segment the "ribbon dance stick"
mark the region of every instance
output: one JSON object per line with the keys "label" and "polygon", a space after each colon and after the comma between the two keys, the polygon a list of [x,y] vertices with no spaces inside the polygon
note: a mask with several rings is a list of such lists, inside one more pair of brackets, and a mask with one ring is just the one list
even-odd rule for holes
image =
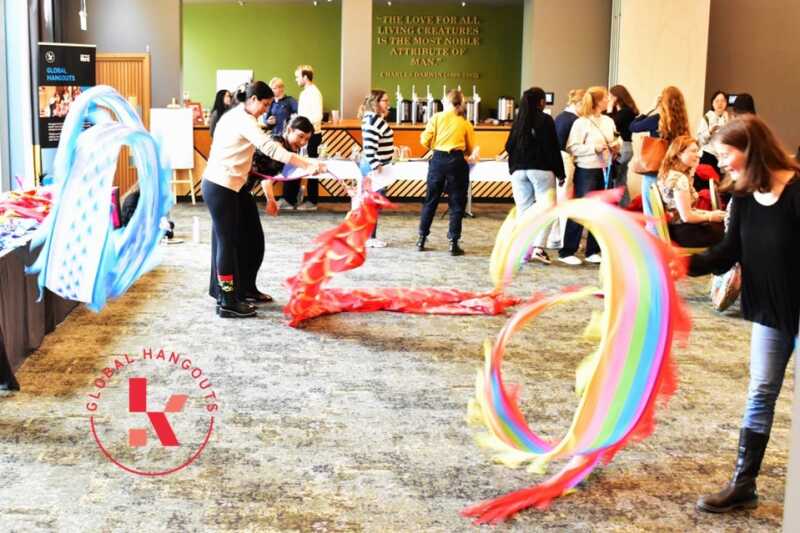
{"label": "ribbon dance stick", "polygon": [[501,368],[506,343],[513,334],[550,306],[598,295],[598,290],[591,287],[564,292],[527,304],[510,319],[493,346],[486,344],[484,369],[478,372],[475,399],[470,403],[469,416],[471,421],[481,424],[489,431],[479,436],[479,443],[495,452],[495,460],[510,466],[528,464],[530,470],[542,473],[551,460],[569,459],[568,465],[544,483],[465,509],[462,514],[475,518],[475,523],[497,523],[528,507],[545,508],[554,499],[571,490],[591,473],[601,461],[609,462],[618,451],[632,440],[646,438],[654,429],[655,400],[660,396],[668,397],[675,392],[676,380],[670,354],[673,337],[676,333],[688,334],[689,320],[678,297],[668,265],[674,256],[670,248],[644,231],[635,217],[597,198],[615,199],[616,195],[612,193],[569,201],[543,213],[529,212],[511,229],[505,227],[507,238],[498,238],[492,257],[491,272],[499,290],[510,282],[538,231],[560,215],[574,219],[592,232],[601,247],[604,263],[601,268],[605,309],[599,323],[600,342],[596,352],[584,360],[579,369],[576,389],[582,397],[569,429],[560,442],[550,443],[539,437],[527,424],[518,406],[517,388],[504,384]]}

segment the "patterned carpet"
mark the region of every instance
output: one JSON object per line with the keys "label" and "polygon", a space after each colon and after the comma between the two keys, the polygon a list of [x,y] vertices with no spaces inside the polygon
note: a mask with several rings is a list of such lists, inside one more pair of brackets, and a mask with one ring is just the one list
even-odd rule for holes
{"label": "patterned carpet", "polygon": [[[22,391],[0,395],[0,531],[302,531],[445,532],[474,530],[457,512],[467,505],[533,484],[541,477],[495,465],[473,441],[474,432],[464,421],[484,338],[495,335],[505,322],[503,317],[427,317],[384,313],[323,317],[300,329],[287,328],[280,309],[288,297],[281,281],[295,272],[311,237],[341,220],[344,205],[328,206],[316,213],[285,213],[276,219],[263,218],[268,251],[260,276],[260,287],[277,298],[253,320],[219,320],[207,294],[210,220],[204,206],[180,205],[174,212],[178,236],[187,242],[163,247],[163,262],[99,315],[79,307],[17,371]],[[694,329],[688,346],[676,348],[680,386],[651,439],[623,450],[611,465],[597,470],[575,493],[555,502],[548,511],[526,511],[495,531],[775,531],[781,527],[793,379],[790,371],[778,405],[775,425],[759,485],[762,502],[757,510],[726,516],[699,514],[693,507],[698,494],[720,487],[731,473],[748,374],[749,327],[732,312],[719,316],[707,304],[707,279],[682,281],[680,289],[693,313]],[[209,445],[191,466],[168,476],[138,477],[116,468],[100,452],[91,435],[87,405],[105,366],[148,347],[179,352],[193,361],[211,381],[220,405]],[[488,254],[508,205],[478,205],[477,218],[464,222],[464,258],[446,254],[446,221],[436,219],[431,240],[433,252],[413,252],[418,205],[407,204],[381,218],[379,233],[391,247],[372,251],[365,266],[336,280],[339,287],[424,286],[488,289]],[[552,309],[512,341],[505,366],[506,378],[523,384],[523,403],[531,425],[553,439],[565,432],[578,402],[573,393],[574,368],[592,346],[579,338],[594,306],[585,304]],[[530,265],[522,270],[512,290],[515,294],[597,282],[597,268]],[[127,396],[111,378],[101,394],[107,412],[128,412]],[[185,375],[151,374],[153,404],[163,405],[159,390],[178,386]],[[143,462],[165,466],[173,457],[151,448]],[[125,434],[103,434],[122,443],[110,447],[117,458],[126,458]],[[190,243],[193,216],[200,217],[201,243]],[[203,410],[191,399],[188,408]]]}

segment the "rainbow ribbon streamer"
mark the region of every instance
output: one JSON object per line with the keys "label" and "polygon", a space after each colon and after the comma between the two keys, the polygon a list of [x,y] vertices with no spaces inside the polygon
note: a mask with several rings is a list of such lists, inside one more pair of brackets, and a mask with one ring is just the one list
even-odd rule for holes
{"label": "rainbow ribbon streamer", "polygon": [[[162,164],[169,159],[159,152],[159,144],[147,131],[133,108],[110,86],[96,86],[81,94],[71,106],[63,127],[54,164],[54,181],[53,206],[50,214],[33,237],[31,249],[42,247],[40,254],[27,273],[38,273],[38,283],[41,295],[44,287],[65,298],[83,302],[93,311],[101,310],[109,298],[119,297],[145,272],[155,264],[155,253],[164,231],[158,227],[161,218],[166,216],[172,204],[170,185],[171,170]],[[120,150],[123,145],[129,145],[137,169],[140,197],[137,209],[126,227],[114,230],[111,222],[110,211],[111,191]],[[85,122],[93,123],[91,127],[84,129]],[[109,110],[115,114],[118,121],[113,120]]]}
{"label": "rainbow ribbon streamer", "polygon": [[[528,211],[517,224],[513,210],[501,229],[491,258],[491,274],[498,290],[509,284],[538,231],[559,216],[571,218],[587,227],[598,240],[604,259],[601,268],[602,290],[590,287],[566,291],[529,302],[509,320],[493,346],[487,341],[485,348],[485,367],[478,372],[475,399],[470,402],[469,419],[486,427],[488,432],[478,436],[478,443],[493,450],[497,461],[513,467],[528,464],[531,472],[543,473],[548,463],[555,460],[570,459],[563,469],[545,482],[466,509],[461,514],[475,518],[475,523],[498,523],[529,507],[546,508],[552,500],[571,490],[591,473],[601,461],[609,462],[618,451],[633,439],[643,439],[653,432],[656,398],[673,395],[677,383],[670,355],[673,336],[677,332],[688,335],[689,319],[677,294],[668,265],[674,256],[670,248],[644,231],[636,217],[607,203],[616,200],[619,193],[610,191],[588,198],[571,200],[544,212]],[[543,311],[554,305],[597,296],[604,297],[604,312],[590,324],[599,336],[599,346],[578,368],[576,389],[580,397],[579,405],[566,435],[559,442],[547,442],[531,430],[518,406],[518,387],[504,384],[501,368],[505,346],[511,336]]]}

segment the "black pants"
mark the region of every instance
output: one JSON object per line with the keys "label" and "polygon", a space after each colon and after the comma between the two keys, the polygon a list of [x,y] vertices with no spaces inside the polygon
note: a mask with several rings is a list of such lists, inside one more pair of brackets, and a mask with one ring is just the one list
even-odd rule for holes
{"label": "black pants", "polygon": [[[574,198],[583,198],[587,193],[598,190],[603,190],[605,186],[603,173],[603,169],[588,169],[576,167],[573,180],[574,188]],[[575,255],[579,247],[581,238],[583,233],[583,226],[571,219],[568,219],[565,230],[564,244],[563,248],[559,251],[559,256],[563,258]],[[594,237],[590,232],[587,238],[587,242],[584,256],[588,257],[594,254],[600,253],[600,248]]]}
{"label": "black pants", "polygon": [[[296,205],[297,203],[301,180],[292,180],[283,182],[283,193],[282,198],[291,204]],[[314,204],[318,203],[319,193],[319,179],[307,179],[307,193],[304,201],[308,201]],[[318,149],[322,142],[322,133],[315,133],[310,138],[307,147],[309,157],[318,158]]]}
{"label": "black pants", "polygon": [[237,192],[204,179],[201,186],[204,201],[209,209],[212,220],[212,229],[217,245],[212,253],[212,261],[218,274],[226,276],[233,275],[236,283],[235,272],[236,243],[239,227],[239,200]]}
{"label": "black pants", "polygon": [[669,225],[669,233],[672,240],[677,244],[684,247],[710,247],[722,241],[725,231],[723,222],[707,222],[705,223],[682,223]]}
{"label": "black pants", "polygon": [[[230,211],[235,211],[237,228],[233,240],[234,247],[232,273],[234,277],[234,287],[237,295],[241,300],[247,294],[257,291],[256,281],[257,275],[263,261],[265,249],[264,235],[257,204],[248,187],[244,187],[238,193],[234,193],[236,197],[236,205],[229,207]],[[214,222],[212,237],[212,257],[209,290],[209,295],[218,299],[220,289],[217,277],[218,269],[217,257],[219,257],[221,249],[221,240]],[[214,217],[212,213],[212,222]]]}
{"label": "black pants", "polygon": [[448,195],[449,220],[448,240],[457,240],[461,238],[462,222],[465,211],[469,184],[469,168],[462,151],[448,152],[435,151],[429,165],[427,177],[427,191],[423,203],[419,227],[419,236],[428,236],[442,193],[446,191]]}
{"label": "black pants", "polygon": [[[718,161],[717,157],[713,155],[706,152],[702,152],[700,164],[706,164],[711,166],[717,173],[721,178],[721,173],[718,165]],[[694,189],[698,191],[709,188],[708,181],[702,179],[696,176],[695,175],[693,182]]]}

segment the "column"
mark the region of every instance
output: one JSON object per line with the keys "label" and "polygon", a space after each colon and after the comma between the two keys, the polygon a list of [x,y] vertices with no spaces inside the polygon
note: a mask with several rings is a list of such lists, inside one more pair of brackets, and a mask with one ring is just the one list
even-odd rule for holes
{"label": "column", "polygon": [[342,0],[341,67],[340,117],[350,119],[355,118],[359,107],[372,88],[372,0]]}
{"label": "column", "polygon": [[669,2],[642,2],[638,0],[621,0],[621,9],[617,81],[628,89],[642,112],[652,109],[657,97],[665,86],[673,85],[681,89],[685,97],[691,126],[693,131],[703,112],[707,61],[710,0],[673,0]]}
{"label": "column", "polygon": [[555,93],[554,111],[558,112],[564,107],[568,91],[577,88],[586,88],[593,85],[606,85],[608,80],[612,0],[525,0],[524,9],[522,68],[522,91],[534,85]]}

